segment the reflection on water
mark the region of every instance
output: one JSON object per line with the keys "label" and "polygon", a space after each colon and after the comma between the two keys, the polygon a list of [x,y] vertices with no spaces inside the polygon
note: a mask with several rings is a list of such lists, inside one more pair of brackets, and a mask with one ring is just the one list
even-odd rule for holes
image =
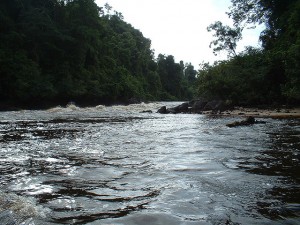
{"label": "reflection on water", "polygon": [[[269,146],[267,150],[263,151],[261,155],[256,157],[257,162],[249,169],[249,172],[264,175],[278,177],[278,185],[275,185],[272,189],[268,190],[262,201],[258,202],[260,212],[265,216],[271,219],[283,219],[287,217],[300,217],[300,190],[299,186],[300,182],[300,157],[299,153],[300,145],[300,136],[299,121],[287,121],[287,123],[279,127],[272,132],[268,132],[269,138]],[[248,163],[245,161],[244,165]]]}
{"label": "reflection on water", "polygon": [[299,184],[300,120],[279,120],[265,119],[267,123],[247,127],[229,128],[224,125],[236,119],[228,117],[212,118],[200,115],[163,115],[139,112],[145,110],[156,110],[161,104],[140,104],[140,105],[86,108],[82,109],[72,106],[67,108],[59,107],[45,111],[0,112],[0,221],[5,224],[12,220],[17,224],[23,222],[28,225],[37,224],[85,224],[96,225],[109,224],[142,225],[177,224],[189,225],[200,224],[300,224],[300,205]]}

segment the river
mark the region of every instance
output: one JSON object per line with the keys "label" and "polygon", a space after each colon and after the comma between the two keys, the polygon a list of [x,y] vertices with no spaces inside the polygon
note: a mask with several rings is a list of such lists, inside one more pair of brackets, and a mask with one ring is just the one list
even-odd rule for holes
{"label": "river", "polygon": [[[244,127],[228,128],[225,124],[241,119],[236,117],[222,117],[193,114],[161,115],[154,112],[163,104],[178,105],[177,103],[151,103],[138,105],[84,108],[79,108],[73,105],[53,108],[48,110],[0,112],[0,225],[7,225],[10,217],[16,224],[39,225],[71,224],[106,225],[243,225],[260,224],[267,225],[300,224],[300,119],[278,120],[269,118],[263,119],[267,123]],[[144,110],[153,110],[154,113],[139,113]]]}

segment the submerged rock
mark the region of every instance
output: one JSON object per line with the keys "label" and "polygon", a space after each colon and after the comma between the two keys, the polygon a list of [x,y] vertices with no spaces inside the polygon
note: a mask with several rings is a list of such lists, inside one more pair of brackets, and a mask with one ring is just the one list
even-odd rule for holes
{"label": "submerged rock", "polygon": [[152,113],[152,110],[144,110],[139,113]]}
{"label": "submerged rock", "polygon": [[263,121],[256,121],[254,117],[252,116],[250,116],[248,117],[244,120],[240,121],[236,121],[232,123],[226,124],[226,126],[231,127],[243,126],[247,126],[259,123],[262,124],[266,123]]}

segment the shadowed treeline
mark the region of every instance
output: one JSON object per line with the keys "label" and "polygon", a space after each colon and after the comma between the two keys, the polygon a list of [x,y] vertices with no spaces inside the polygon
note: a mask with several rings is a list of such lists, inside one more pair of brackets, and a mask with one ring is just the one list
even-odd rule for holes
{"label": "shadowed treeline", "polygon": [[19,107],[34,107],[38,108],[50,105],[65,104],[71,101],[84,105],[120,103],[128,103],[143,100],[166,100],[187,99],[192,97],[193,93],[191,86],[195,79],[196,72],[191,64],[181,62],[177,64],[173,56],[166,56],[161,54],[155,59],[150,40],[144,37],[142,33],[124,21],[121,13],[112,10],[112,7],[107,4],[103,7],[98,7],[93,0],[26,0],[22,1],[16,0],[2,0],[0,4],[0,65],[0,101],[3,105],[7,104]]}

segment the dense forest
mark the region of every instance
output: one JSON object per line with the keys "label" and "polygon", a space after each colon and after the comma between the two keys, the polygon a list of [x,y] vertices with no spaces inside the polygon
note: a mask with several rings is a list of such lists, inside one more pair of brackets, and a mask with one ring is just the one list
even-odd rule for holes
{"label": "dense forest", "polygon": [[[225,51],[228,53],[228,60],[215,62],[214,64],[204,63],[199,71],[197,84],[198,94],[203,97],[210,99],[220,99],[225,100],[233,104],[246,105],[266,105],[295,104],[299,105],[300,101],[300,0],[231,0],[231,5],[230,10],[227,14],[233,21],[233,27],[227,26],[218,21],[212,24],[208,27],[208,31],[213,32],[215,38],[211,43],[214,52]],[[249,29],[258,24],[264,24],[265,28],[260,35],[261,48],[248,47],[241,53],[237,54],[235,50],[238,42],[242,37],[242,33],[243,29]]]}
{"label": "dense forest", "polygon": [[[235,105],[254,105],[299,104],[300,100],[300,0],[232,0],[228,15],[233,21],[233,27],[224,25],[219,20],[208,27],[208,31],[215,35],[210,45],[215,53],[226,50],[229,59],[211,63],[203,63],[199,71],[195,70],[193,65],[182,61],[176,62],[174,56],[161,54],[156,57],[151,47],[151,40],[143,36],[142,32],[134,28],[124,20],[122,13],[113,10],[110,5],[98,6],[94,0],[0,0],[0,109],[6,109],[8,105],[23,108],[42,108],[60,104],[64,105],[71,101],[83,106],[101,104],[128,103],[140,101],[165,100],[185,100],[197,97],[222,100]],[[266,29],[260,34],[261,48],[246,47],[243,52],[236,53],[237,42],[242,39],[243,29],[250,29],[258,24],[264,24]]]}
{"label": "dense forest", "polygon": [[20,107],[40,108],[58,104],[66,104],[71,100],[80,105],[88,105],[122,103],[128,103],[140,100],[180,100],[193,98],[196,76],[196,72],[190,63],[176,62],[173,56],[160,54],[156,59],[151,46],[151,41],[143,36],[141,32],[125,22],[121,13],[114,11],[110,5],[106,4],[101,8],[93,0],[0,0],[0,108],[9,105]]}

